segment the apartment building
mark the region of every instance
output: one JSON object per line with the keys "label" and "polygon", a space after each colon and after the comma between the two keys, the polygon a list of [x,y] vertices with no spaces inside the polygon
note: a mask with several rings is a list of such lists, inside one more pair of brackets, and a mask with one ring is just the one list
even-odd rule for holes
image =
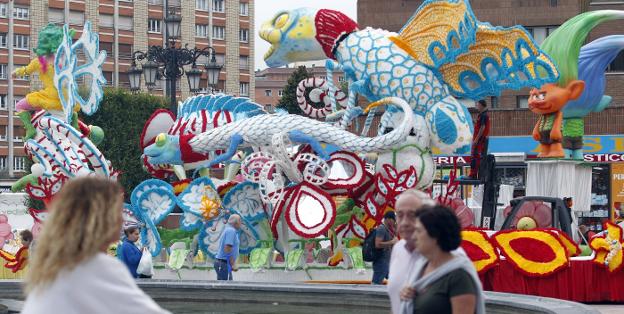
{"label": "apartment building", "polygon": [[[255,72],[255,88],[256,102],[263,105],[268,112],[273,112],[283,94],[285,88],[290,77],[299,65],[305,65],[310,77],[322,78],[326,79],[326,68],[323,66],[318,66],[310,61],[306,63],[295,63],[292,67],[271,68],[267,68],[263,70],[259,70]],[[341,84],[346,81],[343,71],[337,71],[333,73],[334,77],[334,84],[336,88],[340,88]]]}
{"label": "apartment building", "polygon": [[[152,45],[164,46],[166,33],[164,20],[170,10],[182,17],[181,28],[181,37],[177,42],[177,47],[184,46],[202,48],[210,46],[215,49],[217,62],[222,66],[216,91],[224,92],[232,95],[254,97],[255,88],[253,78],[254,48],[254,0],[70,0],[0,0],[0,176],[9,182],[23,173],[25,159],[21,139],[24,133],[21,123],[8,110],[31,90],[39,87],[35,77],[22,77],[10,81],[10,73],[16,68],[27,64],[35,56],[31,49],[36,46],[38,32],[49,23],[61,24],[66,23],[76,30],[79,36],[85,21],[90,21],[94,30],[100,34],[100,49],[107,51],[107,58],[103,71],[109,86],[126,88],[130,86],[127,71],[131,64],[133,51],[145,51]],[[178,79],[177,96],[180,101],[191,94],[185,78]],[[166,80],[161,80],[162,84],[156,84],[151,94],[166,94]],[[200,86],[206,88],[201,92],[208,92],[206,72]],[[9,116],[13,116],[13,132],[9,132]],[[209,63],[205,57],[199,57],[198,65]],[[0,190],[7,185],[0,182]],[[144,80],[142,90],[147,91]],[[8,149],[12,143],[13,150]]]}

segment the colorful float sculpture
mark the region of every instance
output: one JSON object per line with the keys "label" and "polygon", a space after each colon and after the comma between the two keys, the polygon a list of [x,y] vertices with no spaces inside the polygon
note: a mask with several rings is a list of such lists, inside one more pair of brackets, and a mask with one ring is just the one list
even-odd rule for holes
{"label": "colorful float sculpture", "polygon": [[[328,261],[333,266],[341,259],[343,239],[364,238],[367,232],[380,222],[384,212],[392,209],[396,196],[408,188],[427,188],[431,185],[435,168],[431,152],[433,145],[446,153],[462,153],[470,150],[472,123],[468,110],[459,103],[456,97],[477,99],[499,93],[504,89],[536,86],[555,81],[559,75],[552,61],[537,46],[529,34],[521,27],[501,28],[477,21],[467,1],[449,1],[426,1],[398,34],[369,28],[360,30],[357,24],[338,11],[301,9],[279,13],[261,27],[260,36],[272,45],[265,57],[268,66],[278,66],[298,61],[327,59],[328,76],[326,81],[314,79],[301,82],[298,95],[303,111],[312,118],[284,113],[269,114],[247,99],[222,95],[202,95],[189,98],[179,106],[177,120],[167,111],[156,112],[145,126],[141,142],[144,152],[143,163],[154,176],[182,181],[166,188],[162,182],[152,188],[155,199],[162,198],[177,202],[184,212],[181,222],[182,228],[201,229],[199,244],[209,256],[212,244],[218,238],[220,226],[230,212],[242,212],[240,205],[227,205],[228,195],[244,188],[246,197],[257,201],[242,208],[249,212],[250,248],[266,240],[277,240],[276,247],[288,251],[290,237],[312,238],[330,234],[335,254]],[[169,207],[140,210],[147,202],[135,200],[129,208],[137,220],[157,222]],[[334,89],[331,72],[337,69],[345,71],[349,84],[348,96]],[[366,137],[376,108],[386,106],[379,133],[376,137]],[[361,137],[345,129],[360,113],[368,113]],[[369,152],[378,153],[376,174],[368,173],[361,154]],[[228,169],[224,180],[208,179],[213,169],[222,165]],[[354,103],[357,93],[372,102],[365,110]],[[321,108],[316,108],[305,102],[305,89],[312,89],[309,99],[321,103]],[[305,217],[317,210],[318,219],[310,223]],[[156,253],[158,240],[154,234],[151,249]],[[186,170],[193,170],[198,179],[187,178]],[[267,218],[268,235],[260,222]],[[242,176],[235,180],[239,164]],[[315,120],[324,116],[328,122]]]}
{"label": "colorful float sculpture", "polygon": [[[81,35],[75,42],[72,38],[76,33],[67,26],[60,27],[50,24],[41,31],[36,49],[37,59],[32,60],[27,67],[17,69],[14,74],[18,76],[37,72],[44,86],[43,90],[31,92],[17,104],[16,109],[27,130],[24,147],[28,157],[34,161],[30,174],[22,178],[11,187],[15,191],[25,190],[31,197],[48,203],[67,179],[77,176],[95,174],[115,179],[117,174],[96,146],[103,138],[103,132],[99,127],[86,125],[78,120],[78,110],[90,115],[96,112],[103,95],[102,85],[106,83],[101,68],[107,53],[99,50],[98,34],[92,32],[90,22],[86,22]],[[32,234],[37,234],[46,214],[45,210],[29,209],[35,221]],[[87,86],[79,86],[80,79],[91,83]],[[78,58],[81,53],[85,58]]]}
{"label": "colorful float sculpture", "polygon": [[606,81],[604,74],[607,67],[623,47],[622,40],[619,36],[610,36],[599,39],[582,47],[590,31],[599,24],[606,21],[624,18],[624,11],[603,10],[583,13],[569,20],[547,37],[541,48],[552,57],[559,70],[560,76],[556,83],[549,83],[531,91],[528,104],[530,110],[541,115],[533,131],[533,138],[540,143],[538,157],[569,158],[582,159],[582,155],[584,128],[583,118],[592,112],[602,111],[610,102],[611,98],[604,95]]}
{"label": "colorful float sculpture", "polygon": [[[345,72],[350,86],[348,112],[361,110],[351,101],[356,93],[372,101],[391,96],[400,97],[409,103],[412,113],[418,117],[412,133],[415,138],[380,153],[381,162],[401,161],[415,158],[422,161],[416,163],[421,188],[426,188],[431,182],[435,168],[430,152],[433,145],[445,153],[461,153],[469,151],[471,140],[471,120],[465,108],[457,102],[456,97],[479,99],[487,95],[495,95],[504,89],[538,85],[556,80],[557,70],[547,56],[541,52],[526,31],[520,27],[506,28],[496,27],[477,21],[467,1],[426,1],[398,34],[368,28],[360,30],[357,24],[340,12],[325,10],[300,9],[279,13],[261,27],[260,36],[272,45],[264,58],[269,66],[279,66],[297,61],[328,59],[327,66],[330,71],[339,68]],[[386,132],[394,127],[402,112],[396,105],[387,109],[382,118],[381,132]],[[394,166],[400,171],[408,169],[410,165],[395,162]],[[344,114],[343,120],[354,119],[353,114]]]}

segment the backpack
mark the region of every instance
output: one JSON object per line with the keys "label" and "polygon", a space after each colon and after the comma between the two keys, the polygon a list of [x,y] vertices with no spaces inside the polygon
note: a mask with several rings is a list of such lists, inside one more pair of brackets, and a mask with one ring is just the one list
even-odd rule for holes
{"label": "backpack", "polygon": [[382,253],[382,249],[377,249],[375,246],[375,241],[377,228],[372,229],[366,237],[362,245],[362,252],[363,260],[367,262],[374,262],[380,257]]}

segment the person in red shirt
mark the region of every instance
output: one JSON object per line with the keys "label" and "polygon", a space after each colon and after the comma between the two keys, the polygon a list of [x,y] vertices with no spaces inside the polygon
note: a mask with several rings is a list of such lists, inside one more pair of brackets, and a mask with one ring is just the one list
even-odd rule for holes
{"label": "person in red shirt", "polygon": [[479,113],[475,123],[472,143],[470,172],[469,177],[474,179],[478,178],[478,173],[481,159],[487,152],[488,148],[490,127],[490,121],[488,113],[487,102],[483,99],[476,102],[476,107]]}

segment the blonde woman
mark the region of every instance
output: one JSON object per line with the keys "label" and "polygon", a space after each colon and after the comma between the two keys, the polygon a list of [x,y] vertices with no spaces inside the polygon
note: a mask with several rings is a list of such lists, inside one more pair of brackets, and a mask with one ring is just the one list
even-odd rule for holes
{"label": "blonde woman", "polygon": [[55,312],[60,313],[169,313],[162,309],[136,285],[123,263],[113,257],[106,255],[106,250],[111,243],[118,240],[122,224],[122,211],[123,195],[121,187],[116,183],[107,179],[92,177],[83,177],[71,181],[63,187],[52,203],[49,216],[38,239],[37,251],[34,255],[26,278],[25,287],[27,297],[22,313],[26,314]]}

